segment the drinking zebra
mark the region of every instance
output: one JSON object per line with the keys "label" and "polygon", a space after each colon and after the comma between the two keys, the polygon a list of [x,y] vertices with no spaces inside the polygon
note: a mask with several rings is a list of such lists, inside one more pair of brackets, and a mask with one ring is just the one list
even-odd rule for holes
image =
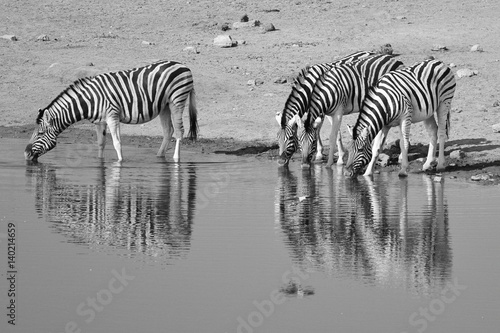
{"label": "drinking zebra", "polygon": [[[376,53],[368,51],[358,51],[339,59],[334,62],[318,64],[302,69],[295,81],[290,94],[288,97],[283,110],[275,115],[280,128],[277,134],[279,149],[280,158],[277,162],[281,165],[287,165],[294,152],[298,149],[297,126],[297,116],[302,117],[309,103],[309,99],[316,81],[334,65],[342,64],[352,62],[366,57],[375,55]],[[318,139],[318,152],[321,153],[321,141]]]}
{"label": "drinking zebra", "polygon": [[359,61],[335,66],[318,79],[311,95],[309,106],[306,111],[299,125],[303,125],[303,130],[301,134],[299,143],[302,149],[302,165],[305,166],[314,160],[315,154],[317,159],[322,160],[322,155],[317,153],[317,142],[320,138],[320,130],[325,116],[332,116],[332,127],[330,135],[330,148],[328,157],[327,166],[331,166],[333,162],[336,142],[339,152],[338,165],[343,164],[344,149],[342,145],[341,138],[338,134],[343,115],[359,112],[363,100],[369,87],[375,84],[382,75],[403,66],[402,62],[389,55],[377,55],[357,60]]}
{"label": "drinking zebra", "polygon": [[35,161],[41,156],[56,146],[57,136],[70,125],[83,119],[87,119],[96,125],[98,145],[98,157],[102,158],[105,145],[106,125],[109,126],[118,161],[122,161],[122,153],[119,123],[140,124],[150,121],[159,115],[163,132],[163,140],[157,155],[164,157],[173,134],[176,139],[175,151],[173,157],[174,161],[179,161],[180,155],[180,141],[184,133],[182,116],[186,101],[189,106],[190,130],[188,135],[190,139],[196,140],[198,131],[195,97],[192,74],[189,68],[176,62],[170,61],[161,61],[144,67],[110,73],[100,74],[96,76],[77,80],[56,97],[45,109],[40,109],[36,121],[37,126],[25,150],[25,159]]}
{"label": "drinking zebra", "polygon": [[[437,60],[426,60],[407,68],[398,70],[385,74],[369,91],[364,101],[357,121],[353,129],[353,142],[349,151],[345,174],[349,176],[355,175],[370,161],[364,175],[371,175],[381,147],[390,128],[400,125],[401,137],[400,143],[401,151],[400,159],[401,163],[400,176],[407,176],[408,160],[409,137],[411,123],[423,121],[430,138],[428,153],[426,161],[423,166],[424,171],[429,170],[435,159],[437,140],[439,140],[439,152],[437,166],[437,171],[445,169],[444,145],[449,133],[451,103],[456,86],[454,75],[448,66]],[[437,125],[434,115],[435,113],[437,118]],[[381,135],[375,137],[381,131]]]}

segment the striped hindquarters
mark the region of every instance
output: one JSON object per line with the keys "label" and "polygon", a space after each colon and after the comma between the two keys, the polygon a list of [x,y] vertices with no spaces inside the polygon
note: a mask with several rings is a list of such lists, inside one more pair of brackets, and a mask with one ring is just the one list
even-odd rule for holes
{"label": "striped hindquarters", "polygon": [[193,88],[193,81],[191,71],[185,66],[176,62],[170,61],[162,61],[144,67],[123,71],[98,75],[94,78],[100,85],[112,104],[121,111],[120,117],[120,121],[124,123],[137,124],[148,122],[156,117],[165,106],[169,103],[171,107],[183,107]]}

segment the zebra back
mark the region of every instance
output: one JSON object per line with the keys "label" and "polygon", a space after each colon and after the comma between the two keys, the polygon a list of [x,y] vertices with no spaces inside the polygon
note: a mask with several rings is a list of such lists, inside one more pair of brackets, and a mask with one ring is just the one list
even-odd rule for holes
{"label": "zebra back", "polygon": [[[370,88],[363,103],[358,119],[353,130],[354,141],[366,127],[368,131],[368,139],[370,143],[382,127],[389,124],[399,117],[402,111],[401,102],[411,102],[416,112],[423,112],[428,116],[432,116],[443,102],[450,101],[453,97],[456,85],[454,75],[450,68],[440,61],[436,60],[428,60],[414,64],[410,67],[390,72],[382,76],[375,86]],[[449,129],[449,119],[446,125]]]}
{"label": "zebra back", "polygon": [[341,58],[333,62],[318,64],[302,69],[301,71],[295,80],[292,90],[287,99],[283,110],[276,115],[280,118],[281,127],[284,128],[290,119],[296,115],[302,116],[308,106],[311,93],[317,80],[333,66],[353,62],[363,58],[375,55],[375,52],[365,51],[359,51]]}
{"label": "zebra back", "polygon": [[359,111],[368,88],[376,83],[382,75],[389,72],[397,69],[403,66],[402,62],[396,59],[391,55],[374,55],[376,56],[367,57],[354,62],[334,66],[320,78],[318,80],[313,90],[309,107],[307,110],[307,117],[304,124],[306,130],[311,126],[318,117],[323,117],[330,114],[340,106],[344,105],[344,114],[348,114]]}

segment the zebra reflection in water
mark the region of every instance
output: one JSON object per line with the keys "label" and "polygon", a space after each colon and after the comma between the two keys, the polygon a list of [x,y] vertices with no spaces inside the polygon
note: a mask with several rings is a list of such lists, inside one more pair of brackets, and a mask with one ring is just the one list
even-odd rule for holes
{"label": "zebra reflection in water", "polygon": [[111,166],[101,165],[87,173],[87,179],[96,178],[93,184],[85,183],[79,184],[75,181],[66,179],[61,170],[40,163],[27,168],[26,175],[34,190],[35,200],[35,208],[38,214],[50,223],[54,231],[68,238],[68,242],[86,245],[98,251],[125,250],[132,255],[142,254],[167,260],[182,258],[189,252],[196,198],[196,175],[194,166],[179,168],[172,164],[159,163],[154,165],[159,167],[150,171],[150,176],[139,179],[133,168],[124,168],[118,163]]}
{"label": "zebra reflection in water", "polygon": [[332,170],[318,166],[310,170],[303,170],[301,177],[288,170],[279,170],[275,207],[275,221],[282,234],[295,264],[308,272],[321,271],[332,276],[359,280],[365,284],[402,288],[416,294],[430,294],[445,287],[447,282],[451,280],[452,264],[452,255],[448,230],[448,208],[444,193],[444,184],[434,182],[429,176],[423,175],[421,187],[409,186],[420,191],[409,191],[408,179],[398,179],[387,173],[381,173],[373,180],[369,178],[351,179],[342,176],[342,167],[336,167]]}

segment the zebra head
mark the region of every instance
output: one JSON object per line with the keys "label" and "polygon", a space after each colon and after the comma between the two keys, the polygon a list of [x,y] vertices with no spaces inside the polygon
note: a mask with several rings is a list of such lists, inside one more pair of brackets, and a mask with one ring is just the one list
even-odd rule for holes
{"label": "zebra head", "polygon": [[301,122],[299,122],[299,126],[302,127],[302,131],[300,137],[299,143],[302,151],[301,153],[302,167],[309,167],[311,162],[313,161],[317,151],[317,144],[319,133],[321,127],[322,121],[322,117],[317,117],[313,122],[310,114],[306,112]]}
{"label": "zebra head", "polygon": [[56,146],[57,132],[52,124],[53,120],[48,118],[50,117],[45,114],[45,110],[40,109],[36,121],[37,127],[34,131],[30,140],[25,150],[24,154],[26,160],[37,161],[38,157],[44,154]]}
{"label": "zebra head", "polygon": [[282,166],[288,165],[289,161],[299,146],[297,136],[297,118],[298,117],[294,116],[283,126],[280,129],[277,134],[278,141],[279,147],[279,157],[278,164]]}
{"label": "zebra head", "polygon": [[[348,177],[353,177],[358,174],[369,163],[372,154],[371,145],[368,141],[368,129],[364,128],[359,135],[355,139],[354,137],[347,150],[348,152],[348,156],[344,171],[344,175]],[[353,137],[352,128],[348,126],[349,132]]]}

